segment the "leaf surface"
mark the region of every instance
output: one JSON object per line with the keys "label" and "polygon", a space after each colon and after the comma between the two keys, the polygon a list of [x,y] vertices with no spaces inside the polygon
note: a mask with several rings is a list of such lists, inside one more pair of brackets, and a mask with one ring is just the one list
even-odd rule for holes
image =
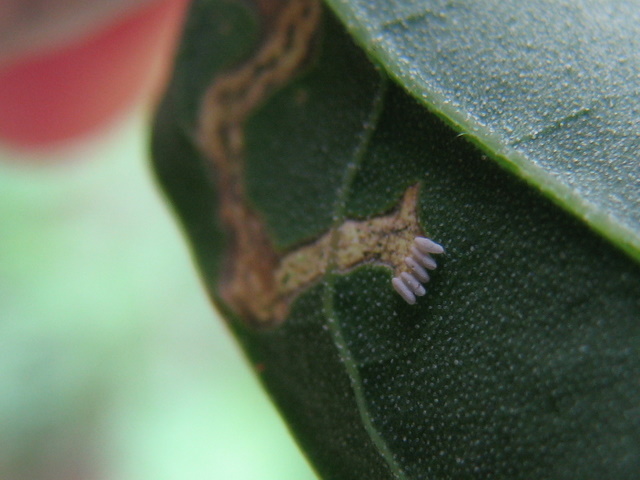
{"label": "leaf surface", "polygon": [[440,0],[327,0],[364,48],[388,73],[421,102],[476,143],[491,156],[636,258],[640,258],[640,57],[640,3],[630,0],[604,2],[589,0],[562,2],[554,0],[537,0],[524,3],[516,0],[463,2]]}
{"label": "leaf surface", "polygon": [[[310,43],[295,43],[310,38],[288,23],[284,44],[271,43],[278,30],[270,12],[238,2],[200,0],[194,4],[172,82],[155,122],[153,145],[156,172],[189,237],[206,286],[318,474],[325,479],[541,478],[632,479],[640,467],[640,267],[617,249],[520,180],[497,165],[373,65],[334,18],[325,11]],[[415,230],[443,244],[447,250],[418,304],[409,306],[393,291],[390,281],[398,268],[395,255],[408,255],[404,234]],[[411,222],[397,227],[407,206]],[[227,115],[208,117],[213,106]],[[300,9],[302,26],[312,17]],[[267,54],[284,51],[285,61]],[[252,103],[256,90],[263,94],[259,102]],[[203,118],[215,127],[203,130]],[[294,55],[301,44],[307,54]]]}

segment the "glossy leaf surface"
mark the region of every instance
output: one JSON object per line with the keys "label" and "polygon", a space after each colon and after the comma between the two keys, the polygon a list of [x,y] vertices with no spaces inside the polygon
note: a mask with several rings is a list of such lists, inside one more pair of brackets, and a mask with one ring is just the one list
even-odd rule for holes
{"label": "glossy leaf surface", "polygon": [[[640,356],[640,269],[633,261],[509,172],[504,171],[388,78],[388,73],[374,67],[336,20],[326,10],[303,65],[284,82],[275,86],[239,125],[228,123],[218,133],[229,142],[212,142],[200,129],[208,92],[255,59],[269,38],[265,10],[247,8],[244,2],[199,1],[193,7],[173,81],[157,117],[153,142],[156,172],[182,221],[207,286],[299,443],[323,479],[538,478],[634,478],[640,466]],[[391,288],[394,265],[385,263],[382,251],[343,269],[340,230],[347,223],[373,221],[395,212],[412,185],[419,185],[414,221],[424,233],[448,249],[419,303],[409,306]],[[278,269],[292,254],[304,252],[307,265],[324,265],[319,274],[287,295],[285,319],[261,329],[225,290],[239,255],[245,227],[234,225],[225,204],[246,218]],[[251,85],[213,104],[222,109],[247,97]],[[253,71],[259,81],[281,64],[274,60]],[[241,185],[230,188],[229,164],[241,173]],[[233,138],[242,139],[242,155],[232,152]],[[221,144],[223,162],[206,147]],[[307,246],[326,245],[321,259]]]}
{"label": "glossy leaf surface", "polygon": [[441,0],[373,0],[328,0],[371,56],[381,63],[387,72],[424,104],[482,147],[486,152],[635,257],[640,259],[640,95],[640,2],[628,0],[605,2],[586,0],[563,2],[554,0],[453,2]]}

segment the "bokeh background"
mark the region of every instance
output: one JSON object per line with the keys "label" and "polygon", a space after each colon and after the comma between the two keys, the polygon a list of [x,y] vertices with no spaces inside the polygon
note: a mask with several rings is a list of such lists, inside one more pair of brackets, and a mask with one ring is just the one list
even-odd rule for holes
{"label": "bokeh background", "polygon": [[[89,131],[62,141],[38,141],[36,146],[17,144],[10,138],[0,138],[0,478],[4,480],[165,480],[307,480],[316,479],[224,325],[204,295],[183,237],[150,174],[147,144],[154,95],[144,94],[153,88],[148,81],[117,114]],[[5,109],[0,116],[16,113]]]}
{"label": "bokeh background", "polygon": [[147,165],[147,118],[139,110],[107,134],[61,152],[39,154],[64,156],[62,160],[47,158],[47,166],[16,164],[16,152],[2,151],[0,165],[0,476],[3,480],[72,479],[176,479],[276,480],[314,478],[223,324],[209,304],[195,274],[184,241],[152,181]]}

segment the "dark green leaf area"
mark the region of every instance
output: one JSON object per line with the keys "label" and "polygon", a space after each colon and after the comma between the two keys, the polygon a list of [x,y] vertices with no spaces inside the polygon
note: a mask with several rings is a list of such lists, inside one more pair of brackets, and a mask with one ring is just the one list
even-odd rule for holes
{"label": "dark green leaf area", "polygon": [[420,219],[428,233],[448,249],[423,296],[414,307],[406,304],[389,288],[390,273],[364,266],[348,275],[335,275],[331,318],[336,319],[341,335],[335,341],[344,344],[358,376],[357,392],[364,400],[364,412],[408,479],[480,478],[633,479],[640,470],[640,268],[564,213],[483,158],[462,139],[451,133],[396,87],[389,94],[368,154],[354,182],[350,203],[352,210],[365,213],[365,206],[385,203],[385,190],[397,190],[407,176],[422,175]]}
{"label": "dark green leaf area", "polygon": [[438,0],[328,0],[367,52],[410,93],[461,131],[470,134],[491,156],[545,192],[553,199],[636,257],[640,257],[640,164],[637,160],[640,149],[640,8],[635,0],[620,0],[612,2],[535,0],[524,2],[518,0],[458,2]]}
{"label": "dark green leaf area", "polygon": [[356,405],[350,380],[345,371],[342,356],[332,338],[323,307],[325,289],[321,283],[309,290],[296,301],[286,324],[274,331],[259,333],[242,328],[239,324],[233,324],[235,332],[253,363],[259,366],[261,378],[276,405],[282,412],[291,428],[295,433],[299,444],[323,479],[338,479],[363,478],[381,480],[393,479],[388,466],[373,444],[363,425]]}
{"label": "dark green leaf area", "polygon": [[252,55],[260,38],[260,27],[256,12],[250,9],[247,2],[223,1],[196,1],[192,2],[177,55],[172,81],[177,98],[175,114],[179,115],[181,122],[189,129],[195,129],[202,98],[214,75],[226,70],[231,70]]}
{"label": "dark green leaf area", "polygon": [[[336,218],[375,216],[393,207],[407,186],[420,181],[419,220],[429,236],[446,247],[424,297],[410,307],[392,290],[390,268],[365,265],[350,272],[332,272],[298,297],[285,324],[271,331],[247,330],[228,308],[225,314],[279,409],[322,478],[342,480],[384,479],[636,479],[640,462],[640,268],[521,182],[482,157],[475,149],[396,86],[388,89],[380,118],[369,125],[381,76],[328,17],[316,60],[295,83],[271,97],[248,122],[245,133],[247,185],[253,206],[263,215],[277,245],[284,249],[325,232]],[[227,68],[222,53],[208,64],[205,27],[186,42],[200,42],[192,55],[182,55],[172,87],[156,120],[153,143],[156,171],[186,228],[209,291],[215,296],[219,267],[225,250],[217,220],[214,175],[194,147],[179,112],[194,112],[212,68]],[[227,2],[197,2],[198,9]],[[371,138],[362,133],[375,127]]]}
{"label": "dark green leaf area", "polygon": [[191,243],[192,251],[202,276],[211,292],[216,284],[222,261],[222,254],[224,247],[224,234],[216,214],[218,210],[218,197],[208,161],[202,155],[185,132],[176,111],[174,85],[165,96],[155,116],[151,142],[154,172],[158,181],[164,192],[168,197]]}
{"label": "dark green leaf area", "polygon": [[283,248],[314,238],[326,232],[333,223],[337,198],[343,187],[343,178],[352,161],[373,104],[373,99],[382,79],[361,50],[357,48],[335,20],[331,19],[324,22],[318,56],[308,73],[281,90],[252,115],[246,126],[246,180],[251,199],[266,220],[276,244]]}

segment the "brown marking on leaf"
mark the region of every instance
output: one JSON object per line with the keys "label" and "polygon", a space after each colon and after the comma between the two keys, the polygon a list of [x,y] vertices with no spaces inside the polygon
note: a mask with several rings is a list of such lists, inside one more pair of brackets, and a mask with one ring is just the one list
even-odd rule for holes
{"label": "brown marking on leaf", "polygon": [[294,292],[305,289],[323,275],[331,264],[338,270],[344,272],[364,263],[375,263],[388,266],[393,269],[396,276],[407,270],[404,261],[416,236],[422,235],[422,231],[417,221],[417,211],[418,185],[413,185],[407,189],[399,206],[391,213],[364,220],[346,220],[336,229],[327,233],[311,244],[299,248],[283,257],[276,273],[276,277],[283,296],[288,297]]}
{"label": "brown marking on leaf", "polygon": [[272,1],[260,0],[257,5],[265,23],[264,40],[255,55],[237,69],[216,77],[206,93],[200,109],[198,140],[201,148],[211,160],[216,174],[220,201],[220,217],[229,235],[228,261],[220,282],[220,297],[248,322],[267,325],[284,320],[287,314],[287,306],[280,298],[274,274],[280,259],[267,234],[262,219],[247,205],[244,178],[244,123],[252,111],[265,100],[268,95],[291,79],[309,56],[309,52],[321,15],[320,0],[306,0]]}
{"label": "brown marking on leaf", "polygon": [[278,253],[269,237],[263,219],[249,206],[244,179],[244,123],[252,112],[275,90],[291,80],[308,59],[321,14],[320,0],[259,0],[257,5],[265,24],[264,39],[256,54],[235,70],[217,76],[205,94],[200,111],[198,137],[200,147],[211,161],[218,185],[221,220],[228,234],[228,249],[226,263],[219,282],[219,294],[223,301],[248,324],[261,327],[277,325],[287,318],[290,305],[297,295],[319,280],[332,265],[340,271],[346,271],[368,261],[389,266],[399,275],[414,237],[421,233],[416,220],[417,185],[410,187],[405,193],[399,208],[388,214],[361,221],[347,220],[312,243],[286,253]]}

